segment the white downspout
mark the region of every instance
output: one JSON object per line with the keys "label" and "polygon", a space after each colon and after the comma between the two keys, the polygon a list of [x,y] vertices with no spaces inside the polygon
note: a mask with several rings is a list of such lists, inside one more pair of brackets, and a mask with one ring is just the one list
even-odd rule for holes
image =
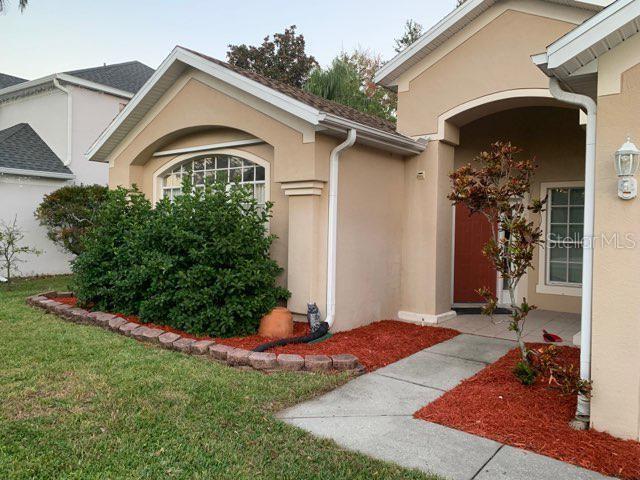
{"label": "white downspout", "polygon": [[[583,380],[591,380],[592,308],[593,260],[594,220],[595,196],[595,169],[596,145],[597,104],[593,99],[587,96],[568,92],[563,90],[558,79],[552,77],[549,84],[551,93],[557,100],[576,105],[586,110],[587,115],[586,134],[585,175],[584,235],[583,252],[582,289],[580,374]],[[589,399],[579,395],[576,416],[576,420],[588,426],[590,411],[590,404]]]}
{"label": "white downspout", "polygon": [[331,151],[330,158],[329,186],[328,227],[327,254],[327,280],[326,297],[327,313],[325,321],[331,329],[335,319],[336,272],[337,230],[338,205],[339,158],[342,152],[354,145],[356,138],[356,129],[350,129],[345,141],[337,146]]}
{"label": "white downspout", "polygon": [[55,88],[63,92],[67,95],[67,154],[66,158],[63,162],[65,166],[69,166],[72,161],[72,125],[73,127],[72,118],[72,113],[73,109],[72,100],[72,95],[70,91],[66,88],[62,87],[57,77],[53,77],[53,84]]}

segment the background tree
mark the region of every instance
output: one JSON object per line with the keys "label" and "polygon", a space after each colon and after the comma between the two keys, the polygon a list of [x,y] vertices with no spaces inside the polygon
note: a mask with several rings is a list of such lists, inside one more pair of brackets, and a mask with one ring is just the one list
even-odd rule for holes
{"label": "background tree", "polygon": [[228,45],[227,59],[229,63],[249,71],[255,72],[299,88],[303,86],[313,68],[319,65],[314,57],[305,53],[305,39],[302,34],[296,35],[296,26],[292,25],[282,33],[275,33],[272,41],[268,35],[260,46],[234,45]]}
{"label": "background tree", "polygon": [[394,93],[379,86],[373,82],[373,76],[382,63],[380,56],[373,54],[366,50],[356,49],[350,54],[344,52],[334,59],[331,65],[325,69],[319,67],[315,69],[304,86],[304,90],[330,100],[349,106],[365,113],[372,114],[391,121],[395,121],[396,97]]}
{"label": "background tree", "polygon": [[[28,0],[19,0],[19,3],[18,3],[20,11],[23,12],[26,8],[28,4]],[[6,8],[8,4],[8,0],[0,0],[0,13],[6,11]]]}
{"label": "background tree", "polygon": [[365,94],[373,101],[380,104],[384,113],[383,118],[393,121],[396,121],[397,98],[397,94],[391,90],[379,85],[374,82],[374,76],[384,63],[381,55],[366,49],[356,48],[349,54],[343,51],[339,57],[354,67],[357,71],[359,75],[361,83],[361,87]]}
{"label": "background tree", "polygon": [[423,26],[411,19],[408,19],[405,24],[405,28],[403,34],[400,38],[395,39],[395,48],[396,53],[399,53],[416,41],[421,35],[423,30]]}
{"label": "background tree", "polygon": [[26,261],[20,257],[24,255],[31,254],[40,255],[40,251],[27,245],[23,245],[24,234],[21,228],[17,224],[17,217],[15,217],[11,223],[0,222],[0,261],[3,271],[6,276],[6,281],[10,282],[13,274],[19,272],[18,264]]}
{"label": "background tree", "polygon": [[106,199],[108,188],[100,185],[82,186],[72,185],[63,187],[45,196],[35,213],[36,218],[40,221],[40,224],[46,228],[49,239],[74,255],[79,255],[83,250],[83,238],[89,228],[93,226],[97,212]]}
{"label": "background tree", "polygon": [[[532,179],[536,166],[534,160],[517,158],[522,151],[508,142],[497,142],[492,144],[490,150],[482,153],[475,159],[479,167],[475,168],[468,164],[451,173],[452,191],[448,198],[456,205],[465,205],[472,214],[479,213],[484,215],[491,225],[492,236],[483,249],[484,255],[488,258],[504,280],[509,294],[511,311],[510,330],[515,332],[521,356],[519,379],[535,377],[527,350],[522,338],[523,329],[528,313],[536,307],[527,303],[526,298],[516,300],[516,287],[529,268],[533,268],[533,255],[535,248],[543,243],[542,229],[528,219],[528,213],[539,215],[543,210],[545,201],[529,200]],[[487,301],[482,313],[492,316],[497,306],[498,300],[493,292],[484,286],[477,291]]]}

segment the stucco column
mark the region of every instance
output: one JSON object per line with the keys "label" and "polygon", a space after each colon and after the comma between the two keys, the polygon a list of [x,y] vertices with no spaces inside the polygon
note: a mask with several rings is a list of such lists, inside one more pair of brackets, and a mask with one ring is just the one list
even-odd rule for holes
{"label": "stucco column", "polygon": [[326,292],[326,233],[327,213],[326,209],[327,195],[324,182],[316,181],[307,181],[303,182],[288,182],[282,183],[282,187],[288,200],[289,217],[287,286],[292,295],[288,303],[288,307],[293,313],[306,314],[307,310],[307,303],[316,302],[321,310],[325,312]]}
{"label": "stucco column", "polygon": [[451,310],[451,278],[452,210],[451,203],[447,198],[450,189],[448,177],[454,166],[454,147],[442,141],[430,141],[422,154],[408,160],[405,169],[405,181],[407,200],[407,206],[404,217],[403,266],[402,285],[402,309],[399,313],[400,319],[417,323],[438,323],[456,315]]}
{"label": "stucco column", "polygon": [[[638,280],[640,276],[640,198],[624,201],[617,196],[617,178],[614,166],[614,154],[629,134],[636,145],[640,144],[640,124],[637,119],[640,108],[640,63],[628,70],[623,62],[625,50],[617,49],[604,56],[599,68],[598,120],[595,193],[595,228],[592,312],[592,365],[593,397],[591,403],[591,421],[594,428],[628,439],[640,440],[640,297],[638,293]],[[629,59],[640,62],[640,39],[627,47]]]}

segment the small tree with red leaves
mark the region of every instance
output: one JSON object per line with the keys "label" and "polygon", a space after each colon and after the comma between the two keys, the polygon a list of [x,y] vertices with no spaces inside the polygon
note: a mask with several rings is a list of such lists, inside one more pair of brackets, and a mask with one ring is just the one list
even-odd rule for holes
{"label": "small tree with red leaves", "polygon": [[[535,248],[543,243],[543,236],[541,228],[534,225],[529,214],[540,214],[544,208],[545,201],[530,199],[530,186],[536,166],[535,160],[518,158],[522,150],[508,142],[497,142],[492,144],[489,150],[481,153],[476,158],[477,168],[469,164],[458,169],[450,175],[453,187],[452,192],[448,197],[455,205],[465,205],[472,214],[477,213],[483,214],[488,220],[492,229],[492,236],[483,248],[483,253],[501,275],[509,292],[511,312],[509,329],[516,333],[518,345],[522,356],[522,363],[525,368],[531,369],[528,352],[522,338],[523,329],[528,313],[536,307],[527,303],[526,298],[516,299],[516,287],[529,268],[533,268],[533,255]],[[486,301],[482,313],[492,317],[498,305],[498,299],[491,290],[484,286],[477,291]]]}

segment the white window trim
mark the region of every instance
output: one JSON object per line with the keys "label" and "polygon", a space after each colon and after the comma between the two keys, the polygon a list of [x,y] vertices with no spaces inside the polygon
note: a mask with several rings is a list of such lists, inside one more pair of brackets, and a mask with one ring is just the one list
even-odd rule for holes
{"label": "white window trim", "polygon": [[153,173],[153,204],[157,203],[162,197],[163,193],[163,176],[170,172],[175,166],[193,159],[209,155],[230,155],[239,157],[250,161],[265,168],[265,203],[270,201],[271,180],[270,173],[270,163],[266,160],[254,154],[242,150],[234,149],[214,149],[192,153],[188,153],[174,157],[172,160],[164,164]]}
{"label": "white window trim", "polygon": [[[543,246],[539,247],[538,264],[538,283],[536,286],[536,292],[542,294],[547,294],[571,296],[578,297],[582,297],[582,288],[580,287],[563,284],[554,284],[547,281],[548,262],[547,261],[547,249]],[[584,181],[570,181],[568,182],[544,182],[540,184],[540,198],[545,198],[549,189],[560,188],[584,187]],[[543,234],[543,238],[547,239],[549,203],[541,215],[541,227]]]}

